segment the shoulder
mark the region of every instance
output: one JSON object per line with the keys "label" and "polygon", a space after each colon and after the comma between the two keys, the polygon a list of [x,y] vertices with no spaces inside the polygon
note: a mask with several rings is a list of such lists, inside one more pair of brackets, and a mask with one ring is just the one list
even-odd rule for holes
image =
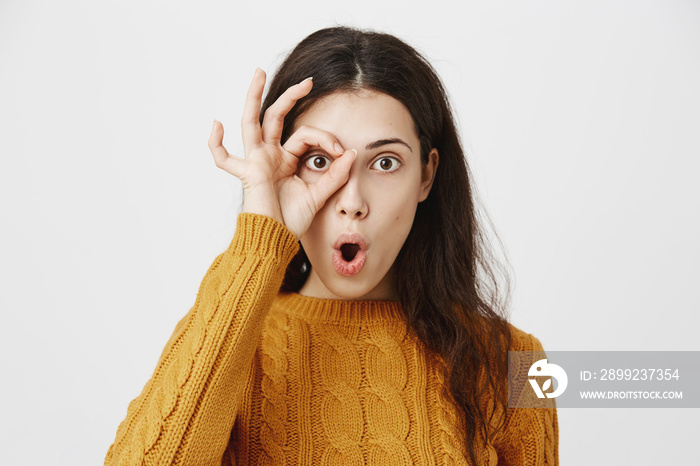
{"label": "shoulder", "polygon": [[[544,351],[543,345],[540,339],[534,335],[504,319],[500,319],[497,323],[493,318],[481,318],[480,325],[484,339],[492,331],[497,328],[500,334],[507,327],[510,334],[510,341],[507,347],[507,351]],[[499,348],[503,349],[506,344],[501,344]]]}
{"label": "shoulder", "polygon": [[517,327],[510,323],[507,323],[511,333],[511,343],[509,349],[511,351],[543,351],[544,349],[540,340],[532,334],[525,331]]}
{"label": "shoulder", "polygon": [[[498,406],[496,419],[505,419],[503,425],[495,424],[491,442],[497,453],[498,459],[508,464],[524,464],[525,458],[527,463],[541,465],[549,464],[558,465],[558,421],[555,398],[547,398],[543,401],[535,397],[534,391],[527,389],[520,389],[510,392],[512,386],[509,385],[508,408],[503,411],[504,406]],[[541,352],[542,357],[546,355],[540,340],[531,333],[508,323],[511,334],[510,351],[524,351]],[[527,371],[540,356],[536,353],[524,355],[509,362],[508,370],[512,377],[520,377],[516,374],[523,374],[527,379]],[[509,406],[532,406],[534,408],[518,408]],[[501,417],[505,413],[505,418]]]}
{"label": "shoulder", "polygon": [[[479,322],[479,335],[485,344],[484,352],[491,358],[495,358],[495,364],[502,364],[503,358],[507,358],[508,351],[521,351],[540,352],[544,353],[544,347],[540,339],[534,335],[504,319],[482,318]],[[509,339],[506,339],[505,331],[507,328],[509,335]]]}

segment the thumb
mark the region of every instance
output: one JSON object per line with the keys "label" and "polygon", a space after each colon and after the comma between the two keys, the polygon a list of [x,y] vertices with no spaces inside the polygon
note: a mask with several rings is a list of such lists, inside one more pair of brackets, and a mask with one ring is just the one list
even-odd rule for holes
{"label": "thumb", "polygon": [[313,200],[319,211],[322,208],[329,197],[347,182],[352,164],[357,156],[357,151],[354,149],[349,149],[332,163],[329,169],[314,183],[308,186]]}

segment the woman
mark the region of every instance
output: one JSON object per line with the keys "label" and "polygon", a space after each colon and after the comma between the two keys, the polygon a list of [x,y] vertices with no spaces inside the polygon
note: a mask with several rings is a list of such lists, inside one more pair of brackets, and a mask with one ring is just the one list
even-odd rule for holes
{"label": "woman", "polygon": [[232,242],[206,272],[193,308],[178,324],[144,390],[130,405],[104,464],[520,464],[558,464],[558,427],[555,409],[507,409],[507,350],[543,351],[539,340],[507,323],[498,305],[494,275],[475,214],[468,169],[445,92],[433,68],[411,47],[391,35],[340,27],[316,31],[297,45],[277,72],[261,105],[266,73],[257,69],[248,92],[241,126],[246,159],[231,156],[222,145],[223,126],[215,120],[209,144],[217,166],[239,178],[244,185],[244,204]]}

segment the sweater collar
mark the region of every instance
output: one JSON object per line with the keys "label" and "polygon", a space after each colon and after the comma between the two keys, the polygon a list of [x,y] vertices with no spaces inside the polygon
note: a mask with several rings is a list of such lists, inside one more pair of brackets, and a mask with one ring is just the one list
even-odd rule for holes
{"label": "sweater collar", "polygon": [[292,291],[292,293],[280,293],[275,300],[274,307],[278,307],[287,313],[307,321],[347,324],[357,323],[402,321],[406,320],[399,301],[353,300],[327,299],[304,296]]}

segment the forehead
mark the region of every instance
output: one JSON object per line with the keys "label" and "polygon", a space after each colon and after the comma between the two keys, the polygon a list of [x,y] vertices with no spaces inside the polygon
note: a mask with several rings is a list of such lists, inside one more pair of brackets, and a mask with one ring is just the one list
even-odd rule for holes
{"label": "forehead", "polygon": [[404,139],[411,145],[419,145],[418,137],[414,122],[407,108],[395,98],[383,93],[367,90],[362,90],[358,92],[337,92],[320,99],[296,119],[293,130],[302,125],[312,126],[332,133],[342,141],[359,143],[364,141],[390,137],[398,137]]}

